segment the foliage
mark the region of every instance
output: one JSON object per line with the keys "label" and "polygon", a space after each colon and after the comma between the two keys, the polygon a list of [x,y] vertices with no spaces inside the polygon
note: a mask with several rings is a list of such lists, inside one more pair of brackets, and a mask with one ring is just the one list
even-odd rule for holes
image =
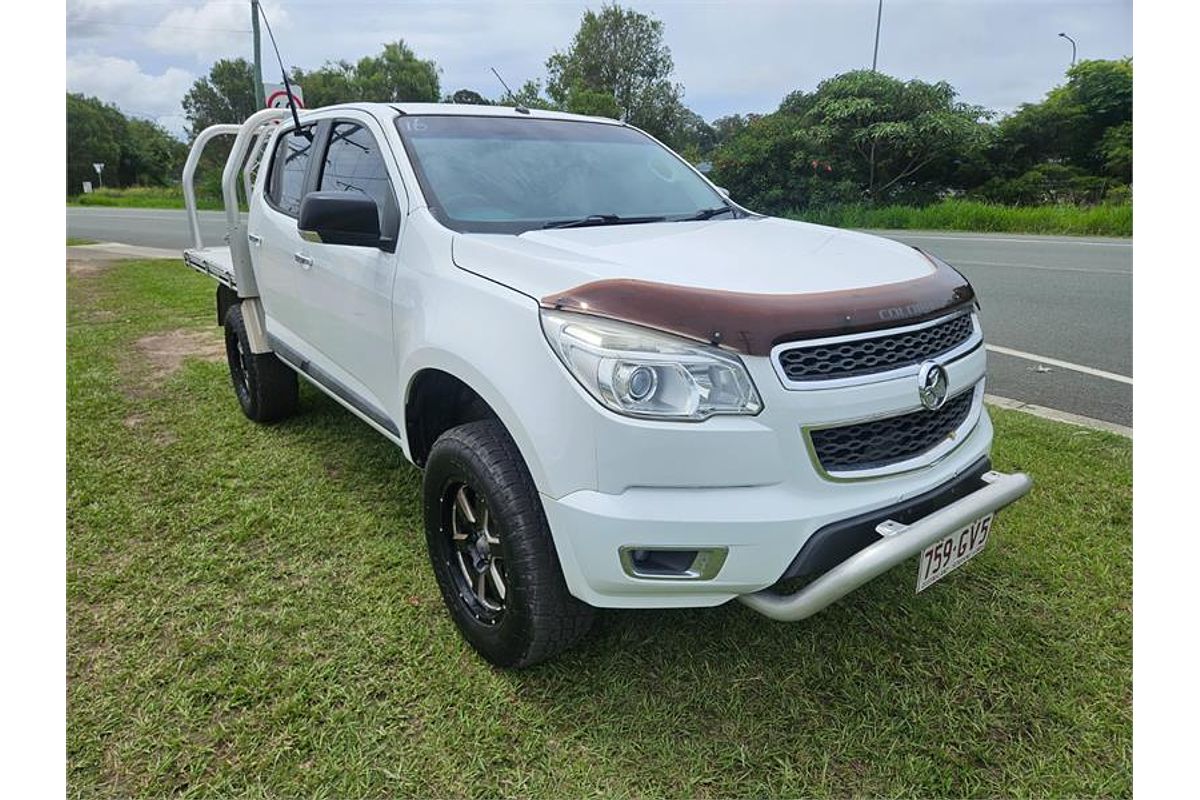
{"label": "foliage", "polygon": [[166,185],[177,180],[187,149],[165,129],[153,122],[126,117],[117,108],[98,99],[77,94],[67,94],[67,194],[80,193],[83,181],[90,181],[97,186],[99,182],[92,165],[97,162],[106,164],[103,174],[104,183],[109,186]]}
{"label": "foliage", "polygon": [[1090,175],[1079,168],[1059,163],[1043,163],[1014,178],[991,177],[970,194],[986,201],[1018,206],[1056,204],[1094,204],[1102,201],[1115,182],[1100,176]]}
{"label": "foliage", "polygon": [[560,110],[556,103],[543,95],[542,83],[537,80],[528,80],[510,97],[506,96],[503,102],[532,109],[555,110]]}
{"label": "foliage", "polygon": [[865,204],[827,205],[791,212],[787,216],[815,223],[850,228],[943,230],[1128,237],[1133,234],[1133,208],[1121,187],[1111,191],[1102,205],[1073,205],[1063,204],[1019,207],[960,199],[948,199],[922,207],[907,205],[870,206]]}
{"label": "foliage", "polygon": [[1067,83],[1050,91],[1041,103],[1022,105],[1017,112],[998,123],[998,134],[990,160],[998,177],[1011,178],[1047,163],[1064,164],[1091,175],[1103,176],[1125,183],[1132,181],[1132,106],[1133,76],[1132,59],[1110,61],[1090,60],[1080,62],[1069,70]]}
{"label": "foliage", "polygon": [[259,109],[255,90],[253,66],[243,58],[217,60],[213,65],[208,75],[197,79],[181,101],[188,124],[189,139],[193,137],[210,125],[242,121]]}
{"label": "foliage", "polygon": [[654,17],[614,4],[605,4],[599,13],[587,10],[566,52],[556,52],[546,62],[549,79],[546,89],[551,99],[562,108],[618,117],[669,143],[674,143],[679,133],[683,111],[681,86],[671,80],[674,67],[670,51],[663,39],[663,23]]}
{"label": "foliage", "polygon": [[796,91],[787,96],[776,113],[746,122],[732,121],[733,132],[718,151],[714,160],[717,179],[744,201],[761,211],[776,211],[834,202],[928,202],[957,181],[956,171],[987,141],[988,129],[984,122],[988,114],[983,108],[957,101],[954,89],[946,82],[902,81],[873,71],[854,71],[823,81],[812,94]]}
{"label": "foliage", "polygon": [[570,88],[566,95],[563,110],[571,113],[615,119],[620,119],[624,112],[620,107],[617,100],[613,94],[603,89],[591,89],[581,81],[577,81]]}
{"label": "foliage", "polygon": [[491,102],[476,91],[464,88],[456,91],[452,94],[444,98],[444,102],[459,104],[478,105],[491,105]]}
{"label": "foliage", "polygon": [[307,72],[297,68],[292,70],[291,79],[302,85],[306,106],[315,107],[347,102],[438,102],[441,96],[439,69],[434,61],[419,59],[404,40],[385,44],[380,55],[364,57],[353,64],[347,61],[328,62],[320,68]]}

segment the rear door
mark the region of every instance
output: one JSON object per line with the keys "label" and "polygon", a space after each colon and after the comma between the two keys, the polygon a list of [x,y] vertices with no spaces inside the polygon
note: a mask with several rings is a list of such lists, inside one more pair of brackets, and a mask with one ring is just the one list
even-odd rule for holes
{"label": "rear door", "polygon": [[292,350],[307,356],[313,349],[313,332],[309,324],[319,303],[310,262],[306,261],[304,253],[305,242],[300,238],[297,226],[300,204],[311,188],[316,173],[311,169],[318,138],[318,125],[313,124],[297,129],[285,130],[277,136],[273,147],[260,202],[252,203],[247,231],[269,334]]}

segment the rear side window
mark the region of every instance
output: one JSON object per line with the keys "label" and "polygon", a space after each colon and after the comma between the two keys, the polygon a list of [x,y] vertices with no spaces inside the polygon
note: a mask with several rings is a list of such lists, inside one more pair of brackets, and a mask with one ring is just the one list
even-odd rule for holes
{"label": "rear side window", "polygon": [[360,124],[349,122],[338,122],[332,128],[322,169],[319,187],[320,191],[338,191],[359,192],[374,198],[379,209],[381,230],[388,230],[388,221],[394,218],[397,206],[396,197],[387,169],[385,161],[372,134]]}
{"label": "rear side window", "polygon": [[311,126],[300,130],[282,134],[277,142],[272,163],[271,178],[268,190],[268,198],[277,209],[289,215],[298,217],[305,186],[305,178],[313,147],[312,130]]}

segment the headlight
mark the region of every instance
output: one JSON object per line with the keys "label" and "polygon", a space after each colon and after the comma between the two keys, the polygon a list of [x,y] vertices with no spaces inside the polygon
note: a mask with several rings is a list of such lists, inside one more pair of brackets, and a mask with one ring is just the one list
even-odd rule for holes
{"label": "headlight", "polygon": [[716,414],[758,414],[763,404],[740,358],[715,348],[632,325],[581,315],[543,309],[541,319],[545,335],[560,359],[590,394],[614,412],[630,416],[661,419],[700,421]]}

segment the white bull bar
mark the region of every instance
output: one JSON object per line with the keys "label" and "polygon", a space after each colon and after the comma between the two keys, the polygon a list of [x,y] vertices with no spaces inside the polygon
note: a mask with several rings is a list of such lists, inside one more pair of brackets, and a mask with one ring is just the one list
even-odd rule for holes
{"label": "white bull bar", "polygon": [[994,512],[1025,495],[1032,487],[1032,480],[1024,473],[1005,474],[991,470],[982,476],[986,486],[909,525],[887,520],[876,527],[883,539],[858,552],[793,594],[782,595],[768,589],[737,597],[741,602],[770,618],[782,621],[797,621],[815,614],[866,583],[922,551],[931,544],[962,529],[975,520]]}

